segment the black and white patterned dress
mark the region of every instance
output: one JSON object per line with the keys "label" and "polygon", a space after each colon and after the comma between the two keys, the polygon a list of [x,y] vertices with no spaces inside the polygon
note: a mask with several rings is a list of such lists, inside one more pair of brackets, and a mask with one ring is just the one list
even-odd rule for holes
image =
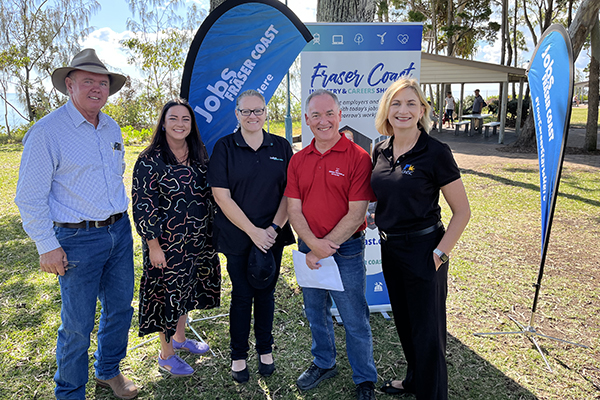
{"label": "black and white patterned dress", "polygon": [[[206,166],[195,164],[190,166],[165,164],[158,149],[154,153],[139,157],[134,168],[132,193],[133,205],[133,214],[137,231],[142,238],[144,271],[141,279],[139,299],[139,336],[162,331],[168,339],[175,333],[179,317],[195,309],[207,309],[220,306],[221,277],[219,259],[212,245],[212,212],[214,201],[206,180]],[[167,265],[162,268],[153,267],[150,262],[147,241],[157,237],[165,254]]]}

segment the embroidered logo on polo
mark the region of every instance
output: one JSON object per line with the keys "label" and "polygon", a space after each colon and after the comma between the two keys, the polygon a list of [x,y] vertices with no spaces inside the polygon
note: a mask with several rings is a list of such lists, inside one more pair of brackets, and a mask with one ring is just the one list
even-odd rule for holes
{"label": "embroidered logo on polo", "polygon": [[272,157],[269,157],[269,159],[277,161],[279,161],[283,162],[284,160],[282,158],[278,158],[274,156],[270,156]]}
{"label": "embroidered logo on polo", "polygon": [[339,167],[338,166],[335,170],[335,171],[330,170],[329,173],[333,176],[339,177],[341,176],[345,176],[345,174],[339,171]]}
{"label": "embroidered logo on polo", "polygon": [[406,164],[402,170],[402,174],[407,175],[411,175],[414,173],[415,169],[414,165],[410,164]]}

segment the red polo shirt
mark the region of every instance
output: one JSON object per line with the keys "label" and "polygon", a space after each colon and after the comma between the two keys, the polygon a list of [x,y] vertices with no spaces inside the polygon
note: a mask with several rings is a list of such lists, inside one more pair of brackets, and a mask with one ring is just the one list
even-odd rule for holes
{"label": "red polo shirt", "polygon": [[[372,165],[369,154],[342,134],[340,140],[329,150],[322,155],[314,146],[314,138],[311,144],[293,156],[290,161],[288,169],[288,180],[284,196],[291,198],[300,199],[302,203],[302,212],[309,225],[310,229],[317,238],[322,238],[328,234],[349,211],[349,201],[375,201],[375,197],[370,185],[370,181]],[[357,232],[366,229],[366,220],[359,228]]]}

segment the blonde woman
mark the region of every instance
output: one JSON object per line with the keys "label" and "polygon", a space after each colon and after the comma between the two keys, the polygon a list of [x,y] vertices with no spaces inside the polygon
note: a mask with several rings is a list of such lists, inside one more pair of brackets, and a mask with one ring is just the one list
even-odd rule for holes
{"label": "blonde woman", "polygon": [[[470,219],[470,208],[458,167],[448,146],[429,136],[430,122],[430,108],[416,80],[402,79],[392,84],[383,95],[376,118],[376,127],[379,133],[390,137],[375,146],[373,153],[373,170],[371,184],[377,198],[375,221],[381,234],[382,267],[399,336],[408,366],[405,379],[387,380],[380,390],[389,394],[414,393],[419,400],[447,400],[448,393],[446,359],[446,309],[448,257]],[[451,208],[452,217],[446,230],[442,224],[439,197],[440,191]]]}

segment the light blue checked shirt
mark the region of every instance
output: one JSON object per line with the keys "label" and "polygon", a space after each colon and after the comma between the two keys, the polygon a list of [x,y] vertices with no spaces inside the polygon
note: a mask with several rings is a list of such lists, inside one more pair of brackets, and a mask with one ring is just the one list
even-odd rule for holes
{"label": "light blue checked shirt", "polygon": [[123,174],[125,169],[124,150],[121,131],[117,123],[100,111],[98,128],[88,122],[70,100],[66,104],[40,120],[28,131],[23,140],[24,145],[15,200],[20,212],[25,230],[35,243],[39,254],[45,253],[60,247],[53,229],[53,222],[76,223],[87,220],[94,221],[104,220],[114,214],[127,211],[128,201],[123,181]]}

